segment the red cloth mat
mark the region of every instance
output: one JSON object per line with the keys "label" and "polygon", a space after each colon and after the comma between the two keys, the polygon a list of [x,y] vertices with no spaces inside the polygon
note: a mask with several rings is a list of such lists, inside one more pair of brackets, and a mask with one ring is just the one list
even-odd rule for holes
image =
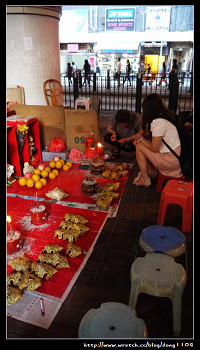
{"label": "red cloth mat", "polygon": [[115,192],[119,193],[119,197],[111,202],[111,206],[117,206],[121,198],[128,176],[123,177],[118,180],[105,179],[100,176],[95,176],[88,170],[77,169],[81,164],[73,164],[72,168],[68,171],[60,170],[59,175],[53,180],[48,179],[48,184],[41,189],[29,188],[20,186],[17,179],[11,186],[8,187],[7,192],[27,196],[36,196],[36,191],[39,198],[50,199],[44,194],[57,187],[63,189],[63,191],[69,194],[66,198],[61,201],[67,202],[84,203],[91,204],[95,204],[94,198],[92,196],[84,195],[81,190],[81,184],[83,179],[89,175],[95,177],[100,187],[102,187],[109,183],[120,182],[120,188]]}
{"label": "red cloth mat", "polygon": [[[44,224],[40,225],[35,225],[31,224],[30,212],[30,208],[36,204],[36,201],[19,198],[7,197],[7,215],[11,216],[13,229],[20,231],[24,240],[24,245],[21,251],[8,255],[8,262],[23,254],[32,261],[37,261],[38,256],[42,251],[46,244],[56,244],[60,245],[65,249],[69,241],[60,240],[54,237],[54,233],[63,219],[66,213],[70,213],[84,216],[89,221],[86,225],[90,230],[76,241],[75,244],[82,247],[83,251],[88,252],[93,244],[107,217],[107,213],[76,208],[64,207],[62,205],[44,202],[41,201],[38,203],[46,205],[48,212],[48,218]],[[76,273],[87,258],[87,254],[82,254],[81,256],[74,258],[67,256],[70,266],[70,268],[61,269],[47,281],[45,280],[42,286],[37,289],[36,291],[60,298],[63,294]],[[7,274],[13,271],[9,264],[7,267]]]}

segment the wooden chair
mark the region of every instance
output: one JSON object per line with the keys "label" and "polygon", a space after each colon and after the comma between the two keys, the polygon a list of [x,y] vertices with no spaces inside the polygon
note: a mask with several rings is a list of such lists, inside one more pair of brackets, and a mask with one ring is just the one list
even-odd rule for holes
{"label": "wooden chair", "polygon": [[43,89],[46,101],[48,106],[63,106],[63,88],[61,84],[58,80],[54,79],[49,79],[45,81],[43,85]]}

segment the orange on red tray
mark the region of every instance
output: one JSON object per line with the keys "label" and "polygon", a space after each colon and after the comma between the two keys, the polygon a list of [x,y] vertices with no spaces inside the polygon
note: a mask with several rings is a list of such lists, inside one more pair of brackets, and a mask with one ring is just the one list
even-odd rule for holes
{"label": "orange on red tray", "polygon": [[[7,188],[8,193],[13,193],[23,195],[32,196],[36,196],[36,191],[38,197],[48,199],[45,194],[47,192],[55,188],[55,187],[62,188],[64,192],[69,194],[63,201],[79,203],[96,204],[92,196],[84,195],[81,190],[81,183],[84,178],[88,175],[88,170],[78,169],[81,164],[73,164],[72,168],[68,171],[60,170],[59,175],[53,180],[48,180],[47,185],[42,188],[38,190],[34,187],[32,188],[22,187],[18,184],[18,180],[13,183],[12,185]],[[116,193],[119,193],[119,197],[111,202],[111,206],[116,206],[119,202],[122,194],[128,177],[123,177],[118,180],[105,179],[101,176],[97,176],[91,175],[96,178],[99,185],[101,187],[105,186],[108,183],[116,182],[120,181],[120,186]]]}

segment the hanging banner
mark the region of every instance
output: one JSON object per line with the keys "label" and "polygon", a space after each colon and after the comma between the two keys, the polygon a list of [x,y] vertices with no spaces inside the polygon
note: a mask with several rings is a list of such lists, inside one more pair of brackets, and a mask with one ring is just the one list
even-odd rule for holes
{"label": "hanging banner", "polygon": [[134,31],[135,21],[135,8],[122,8],[118,9],[105,9],[105,19],[106,17],[105,26],[105,30],[108,31]]}
{"label": "hanging banner", "polygon": [[82,9],[78,9],[76,10],[63,10],[62,13],[59,24],[59,40],[61,43],[65,43],[70,41],[72,43],[76,43],[80,41],[80,39],[85,38],[85,35],[88,34],[88,10]]}
{"label": "hanging banner", "polygon": [[163,7],[147,7],[146,14],[146,24],[145,31],[169,31],[170,19],[170,12],[171,8],[170,6],[167,6]]}

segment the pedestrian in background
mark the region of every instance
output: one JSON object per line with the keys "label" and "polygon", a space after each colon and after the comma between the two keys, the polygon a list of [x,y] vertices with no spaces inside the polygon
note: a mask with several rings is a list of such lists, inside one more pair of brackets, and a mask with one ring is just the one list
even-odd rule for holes
{"label": "pedestrian in background", "polygon": [[173,62],[172,71],[177,74],[178,73],[178,69],[177,60],[175,59],[173,59]]}
{"label": "pedestrian in background", "polygon": [[130,62],[127,58],[126,72],[125,81],[124,79],[123,86],[125,84],[126,80],[128,80],[130,84],[131,87],[130,73],[131,68],[130,63]]}
{"label": "pedestrian in background", "polygon": [[117,61],[116,71],[115,75],[115,79],[116,79],[118,83],[118,87],[120,87],[120,82],[121,68],[121,58],[118,58]]}
{"label": "pedestrian in background", "polygon": [[84,77],[84,81],[83,86],[86,82],[87,79],[89,87],[90,85],[90,65],[87,59],[85,59],[84,66],[83,65]]}
{"label": "pedestrian in background", "polygon": [[150,74],[151,70],[151,68],[150,64],[148,64],[147,69],[147,74]]}
{"label": "pedestrian in background", "polygon": [[159,83],[158,86],[160,86],[162,81],[164,80],[165,84],[166,82],[166,66],[164,61],[163,63],[163,67],[161,73],[161,78]]}
{"label": "pedestrian in background", "polygon": [[72,79],[71,81],[72,75],[72,67],[70,63],[68,61],[67,65],[67,69],[66,74],[67,75],[69,84],[72,83]]}
{"label": "pedestrian in background", "polygon": [[77,67],[73,61],[72,63],[72,71],[73,73],[77,71]]}
{"label": "pedestrian in background", "polygon": [[178,75],[177,77],[178,71],[177,60],[175,59],[173,59],[173,64],[171,72],[169,74],[169,101],[168,108],[176,113],[178,105],[178,98],[179,86]]}
{"label": "pedestrian in background", "polygon": [[151,74],[151,67],[149,63],[146,70],[147,80],[150,80]]}

